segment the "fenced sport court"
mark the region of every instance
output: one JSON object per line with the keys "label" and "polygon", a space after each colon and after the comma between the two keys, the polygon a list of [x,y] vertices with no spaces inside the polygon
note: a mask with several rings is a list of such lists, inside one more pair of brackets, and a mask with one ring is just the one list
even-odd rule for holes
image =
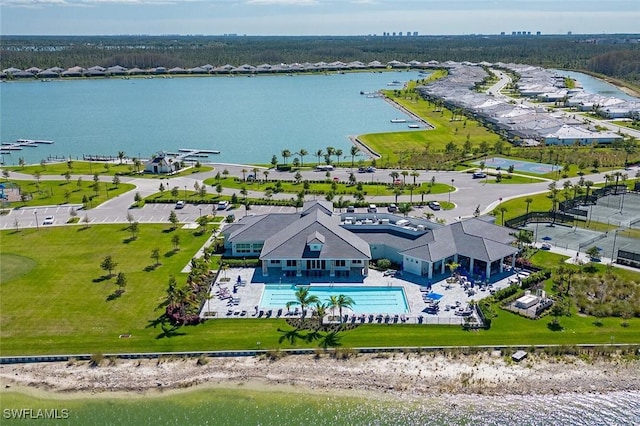
{"label": "fenced sport court", "polygon": [[[537,174],[544,174],[556,171],[559,166],[543,163],[537,163],[525,161],[507,159],[499,157],[495,157],[484,160],[485,167],[492,168],[499,168],[502,170],[507,170],[512,164],[515,171],[519,171]],[[473,163],[473,164],[478,165],[483,161],[481,160]]]}

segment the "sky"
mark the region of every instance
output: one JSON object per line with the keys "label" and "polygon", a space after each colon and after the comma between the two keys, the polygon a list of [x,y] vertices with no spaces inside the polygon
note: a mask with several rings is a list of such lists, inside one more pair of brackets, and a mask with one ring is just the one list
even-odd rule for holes
{"label": "sky", "polygon": [[0,0],[0,35],[134,35],[193,34],[214,35],[227,34],[250,35],[362,35],[401,32],[417,32],[421,35],[507,34],[513,31],[539,31],[543,34],[565,34],[640,33],[640,0]]}

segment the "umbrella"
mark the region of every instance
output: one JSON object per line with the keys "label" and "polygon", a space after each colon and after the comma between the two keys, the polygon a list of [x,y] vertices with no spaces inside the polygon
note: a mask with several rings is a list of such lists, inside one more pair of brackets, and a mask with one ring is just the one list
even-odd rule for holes
{"label": "umbrella", "polygon": [[548,236],[546,236],[541,239],[547,241],[553,240],[552,239],[552,238]]}

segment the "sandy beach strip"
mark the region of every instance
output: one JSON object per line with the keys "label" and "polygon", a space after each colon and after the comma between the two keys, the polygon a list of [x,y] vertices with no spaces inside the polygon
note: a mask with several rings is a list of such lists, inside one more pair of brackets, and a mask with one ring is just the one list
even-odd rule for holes
{"label": "sandy beach strip", "polygon": [[193,358],[129,360],[104,360],[99,367],[93,367],[86,361],[5,365],[0,366],[0,382],[4,391],[37,392],[70,396],[103,395],[111,397],[122,395],[139,395],[146,396],[201,387],[214,387],[234,389],[278,390],[283,392],[332,393],[348,392],[350,396],[378,394],[405,397],[417,397],[448,394],[520,395],[580,392],[606,392],[640,390],[640,360],[617,357],[604,360],[570,356],[531,355],[519,363],[514,363],[497,352],[468,355],[432,353],[354,354],[348,359],[335,359],[327,354],[315,355],[290,355],[275,359],[265,357],[207,358],[203,363]]}

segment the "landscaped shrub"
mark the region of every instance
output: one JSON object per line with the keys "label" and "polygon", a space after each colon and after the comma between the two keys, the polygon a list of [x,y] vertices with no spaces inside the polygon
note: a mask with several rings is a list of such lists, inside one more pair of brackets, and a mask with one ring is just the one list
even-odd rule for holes
{"label": "landscaped shrub", "polygon": [[377,268],[382,269],[388,269],[391,267],[392,263],[389,259],[384,259],[384,258],[376,261],[376,264]]}
{"label": "landscaped shrub", "polygon": [[241,259],[233,258],[225,258],[224,261],[229,267],[234,268],[246,267],[251,268],[255,268],[260,266],[260,260],[256,258]]}

